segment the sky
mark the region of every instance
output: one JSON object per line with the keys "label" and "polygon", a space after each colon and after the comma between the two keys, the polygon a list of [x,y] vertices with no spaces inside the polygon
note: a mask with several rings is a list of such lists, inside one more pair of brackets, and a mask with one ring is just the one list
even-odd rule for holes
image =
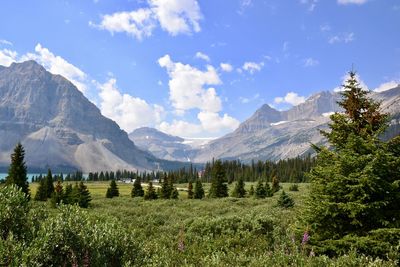
{"label": "sky", "polygon": [[167,133],[184,137],[205,138],[221,136],[234,130],[240,123],[248,118],[263,104],[267,104],[279,110],[284,110],[303,102],[311,95],[324,90],[335,90],[342,84],[347,72],[354,67],[362,84],[372,90],[384,90],[395,86],[400,80],[400,1],[396,0],[138,0],[63,0],[5,0],[0,2],[0,65],[8,66],[12,63],[32,59],[43,65],[50,72],[62,75],[75,84],[80,91],[101,110],[102,114],[116,121],[120,127],[129,133],[142,126],[154,127]]}

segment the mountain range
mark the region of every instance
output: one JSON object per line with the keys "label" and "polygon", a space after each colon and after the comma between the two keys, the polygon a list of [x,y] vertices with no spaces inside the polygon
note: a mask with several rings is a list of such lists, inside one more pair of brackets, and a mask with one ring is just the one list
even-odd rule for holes
{"label": "mountain range", "polygon": [[[310,143],[321,144],[325,142],[318,130],[326,128],[331,112],[341,111],[336,103],[341,96],[337,93],[326,91],[315,94],[303,103],[285,111],[279,111],[266,104],[262,106],[248,119],[239,125],[235,131],[215,140],[183,138],[166,134],[155,129],[146,127],[137,129],[128,135],[113,121],[103,116],[98,108],[83,95],[70,81],[59,75],[53,75],[35,61],[27,61],[20,63],[13,63],[8,67],[0,66],[0,171],[7,169],[13,149],[17,142],[21,142],[26,150],[26,162],[31,171],[43,171],[49,168],[55,171],[69,171],[80,170],[84,172],[125,169],[132,170],[149,170],[179,168],[191,163],[203,163],[213,158],[232,159],[239,159],[246,163],[252,160],[276,160],[294,157],[312,152]],[[400,133],[400,85],[389,90],[373,93],[372,97],[382,103],[382,110],[392,115],[391,125],[384,138],[389,138]]]}

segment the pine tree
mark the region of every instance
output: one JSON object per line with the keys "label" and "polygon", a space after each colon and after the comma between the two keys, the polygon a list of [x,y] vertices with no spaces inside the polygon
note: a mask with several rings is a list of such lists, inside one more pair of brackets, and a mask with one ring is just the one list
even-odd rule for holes
{"label": "pine tree", "polygon": [[221,160],[216,160],[212,168],[211,175],[212,179],[211,180],[211,186],[209,194],[209,197],[214,198],[218,198],[227,197],[228,195],[228,188],[226,183],[225,182],[225,171],[223,166]]}
{"label": "pine tree", "polygon": [[40,182],[39,183],[34,199],[36,201],[46,201],[47,199],[47,191],[45,185],[45,181],[46,180],[42,179],[38,181]]}
{"label": "pine tree", "polygon": [[153,186],[152,182],[149,182],[147,189],[144,195],[144,199],[147,200],[153,200],[158,198],[158,196]]}
{"label": "pine tree", "polygon": [[255,193],[253,185],[251,185],[249,192],[249,196],[254,196]]}
{"label": "pine tree", "polygon": [[170,198],[173,199],[178,199],[179,197],[179,193],[176,187],[174,187],[171,193],[171,194]]}
{"label": "pine tree", "polygon": [[259,180],[256,187],[255,192],[255,197],[258,198],[265,198],[267,195],[267,193],[264,186],[262,181],[260,180]]}
{"label": "pine tree", "polygon": [[64,198],[63,187],[61,181],[59,180],[56,185],[53,193],[51,199],[51,204],[54,208],[55,207],[60,204],[63,200]]}
{"label": "pine tree", "polygon": [[264,187],[265,191],[265,196],[268,197],[272,197],[274,193],[270,186],[268,182],[266,182]]}
{"label": "pine tree", "polygon": [[[308,201],[305,216],[306,223],[312,227],[313,240],[328,252],[335,253],[335,246],[350,246],[362,242],[361,251],[368,254],[367,247],[371,249],[383,246],[377,244],[377,239],[373,240],[368,245],[367,238],[373,238],[374,232],[379,230],[379,240],[387,240],[384,246],[395,245],[391,238],[390,228],[398,229],[400,225],[400,167],[400,140],[399,136],[387,142],[382,141],[379,137],[387,126],[387,115],[379,113],[379,104],[368,97],[368,92],[362,89],[357,81],[355,73],[350,71],[350,76],[343,87],[342,100],[338,103],[345,111],[331,115],[330,132],[321,131],[329,141],[331,149],[314,146],[318,154],[317,159],[317,166],[313,168],[310,174],[311,184],[310,197]],[[362,241],[356,241],[358,237],[363,238]]]}
{"label": "pine tree", "polygon": [[54,191],[54,189],[53,178],[52,173],[50,169],[48,169],[48,171],[47,176],[43,179],[45,180],[46,196],[48,198],[50,198]]}
{"label": "pine tree", "polygon": [[[118,197],[119,195],[119,190],[117,185],[115,181],[116,180],[111,180],[110,185],[111,186],[107,189],[106,196],[108,198]],[[107,171],[106,173],[108,173]]]}
{"label": "pine tree", "polygon": [[205,194],[201,181],[198,179],[195,184],[194,195],[194,199],[200,199],[204,198]]}
{"label": "pine tree", "polygon": [[73,193],[73,189],[72,184],[67,184],[65,188],[65,191],[63,201],[64,204],[74,204]]}
{"label": "pine tree", "polygon": [[188,194],[188,199],[193,199],[194,197],[193,186],[192,182],[189,182],[188,185],[188,189],[187,196]]}
{"label": "pine tree", "polygon": [[277,205],[284,208],[290,208],[294,206],[294,201],[288,194],[287,195],[283,189],[282,192],[277,202]]}
{"label": "pine tree", "polygon": [[273,175],[272,182],[272,193],[278,192],[280,190],[280,186],[279,182],[280,184],[279,178],[275,175],[274,177]]}
{"label": "pine tree", "polygon": [[173,186],[171,177],[165,175],[161,186],[161,195],[160,197],[164,199],[169,199],[171,196],[173,190]]}
{"label": "pine tree", "polygon": [[131,197],[143,197],[144,195],[144,191],[141,184],[141,180],[140,177],[137,177],[135,180],[134,184],[133,182],[133,187],[131,193]]}
{"label": "pine tree", "polygon": [[29,185],[27,175],[27,168],[24,161],[25,152],[23,146],[19,142],[14,149],[14,151],[11,155],[11,162],[10,166],[8,170],[8,175],[5,180],[6,185],[7,184],[14,184],[18,187],[21,188],[22,192],[23,192],[28,195],[28,198],[30,196],[29,189]]}
{"label": "pine tree", "polygon": [[83,181],[80,181],[78,188],[78,205],[83,208],[88,208],[89,205],[91,201],[91,198],[90,193]]}
{"label": "pine tree", "polygon": [[238,198],[244,198],[246,195],[245,184],[242,178],[239,178],[232,193],[232,196]]}

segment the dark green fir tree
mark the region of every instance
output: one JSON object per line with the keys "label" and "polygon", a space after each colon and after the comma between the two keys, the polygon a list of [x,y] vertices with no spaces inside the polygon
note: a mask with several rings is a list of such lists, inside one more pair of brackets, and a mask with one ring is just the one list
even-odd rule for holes
{"label": "dark green fir tree", "polygon": [[40,179],[39,181],[39,185],[38,185],[34,199],[36,201],[46,201],[47,199],[47,190],[45,185],[45,181],[44,179]]}
{"label": "dark green fir tree", "polygon": [[58,205],[63,201],[64,197],[63,187],[61,182],[59,179],[59,182],[58,180],[54,189],[54,191],[51,198],[51,203],[52,207],[56,207]]}
{"label": "dark green fir tree", "polygon": [[144,195],[144,199],[147,200],[154,200],[158,198],[158,196],[156,192],[152,183],[153,182],[149,182],[147,189]]}
{"label": "dark green fir tree", "polygon": [[202,184],[202,182],[198,179],[195,184],[194,195],[194,199],[200,199],[204,198],[205,194]]}
{"label": "dark green fir tree", "polygon": [[23,147],[20,142],[15,146],[14,151],[11,155],[11,162],[10,166],[8,170],[8,175],[5,180],[6,185],[7,184],[15,184],[19,189],[20,187],[21,191],[28,195],[28,198],[30,196],[29,189],[29,185],[27,175],[27,168],[24,161],[25,152]]}
{"label": "dark green fir tree", "polygon": [[244,198],[246,195],[245,184],[242,178],[238,178],[240,179],[236,182],[236,184],[232,193],[232,197],[240,198]]}
{"label": "dark green fir tree", "polygon": [[144,196],[144,192],[143,188],[141,184],[141,178],[139,177],[138,176],[135,180],[134,184],[133,182],[133,187],[131,193],[131,197],[142,197]]}
{"label": "dark green fir tree", "polygon": [[286,208],[290,208],[294,206],[294,202],[293,198],[286,194],[284,190],[282,190],[282,193],[281,193],[277,202],[277,204],[279,207]]}
{"label": "dark green fir tree", "polygon": [[47,176],[43,179],[45,180],[46,196],[47,198],[51,198],[52,193],[53,195],[54,190],[54,186],[52,173],[50,169],[48,169],[48,171]]}
{"label": "dark green fir tree", "polygon": [[188,189],[187,193],[188,199],[193,199],[194,197],[193,186],[192,182],[189,182],[188,185]]}
{"label": "dark green fir tree", "polygon": [[115,181],[116,180],[111,180],[109,188],[107,189],[106,196],[108,198],[118,197],[119,195],[119,190],[117,185]]}
{"label": "dark green fir tree", "polygon": [[211,175],[211,187],[209,193],[209,197],[214,198],[218,198],[227,197],[228,195],[228,188],[225,179],[225,171],[221,160],[216,160],[212,168]]}
{"label": "dark green fir tree", "polygon": [[258,198],[265,198],[267,195],[267,193],[264,186],[263,182],[260,180],[259,180],[256,187],[255,192],[255,197]]}

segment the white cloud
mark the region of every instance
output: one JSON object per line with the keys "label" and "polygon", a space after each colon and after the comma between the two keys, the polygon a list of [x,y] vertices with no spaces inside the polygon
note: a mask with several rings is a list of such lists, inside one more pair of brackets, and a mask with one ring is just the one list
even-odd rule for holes
{"label": "white cloud", "polygon": [[251,74],[255,73],[257,71],[261,71],[262,67],[264,66],[264,62],[257,63],[255,62],[245,62],[242,67],[243,70],[247,71]]}
{"label": "white cloud", "polygon": [[319,61],[315,59],[311,58],[306,58],[304,61],[304,67],[311,67],[319,65]]}
{"label": "white cloud", "polygon": [[201,52],[197,52],[195,56],[196,58],[204,60],[208,62],[210,61],[210,60],[209,56]]}
{"label": "white cloud", "polygon": [[318,2],[318,0],[300,0],[300,3],[308,6],[308,11],[312,12],[315,8]]}
{"label": "white cloud", "polygon": [[0,65],[6,66],[8,67],[12,63],[16,61],[17,61],[17,56],[18,56],[17,52],[7,49],[4,49],[0,50]]}
{"label": "white cloud", "polygon": [[203,130],[201,126],[202,125],[195,124],[180,120],[173,120],[172,123],[164,122],[161,123],[158,127],[160,130],[164,132],[172,135],[189,137],[199,135]]}
{"label": "white cloud", "polygon": [[221,110],[221,101],[214,88],[205,88],[206,85],[217,85],[221,83],[220,79],[215,69],[211,66],[207,66],[207,70],[203,71],[189,65],[178,62],[173,62],[168,54],[158,60],[159,65],[167,70],[170,78],[169,83],[169,98],[174,108],[178,110],[187,110],[197,108],[204,111],[217,112]]}
{"label": "white cloud", "polygon": [[12,42],[9,41],[4,39],[0,39],[0,44],[5,45],[13,46],[11,45],[13,45]]}
{"label": "white cloud", "polygon": [[220,63],[220,67],[222,71],[227,72],[231,72],[233,70],[233,66],[231,64],[227,63]]}
{"label": "white cloud", "polygon": [[199,112],[198,117],[204,130],[210,132],[215,133],[225,129],[232,130],[236,129],[239,126],[240,122],[236,119],[232,117],[227,114],[224,114],[221,118],[218,113],[213,112],[201,111],[203,112]]}
{"label": "white cloud", "polygon": [[332,36],[330,37],[328,41],[330,44],[339,43],[349,43],[355,40],[355,36],[353,32],[349,33],[342,33],[338,35]]}
{"label": "white cloud", "polygon": [[80,91],[85,92],[87,88],[86,82],[86,74],[81,70],[67,61],[63,58],[59,56],[54,55],[49,49],[45,48],[40,44],[35,45],[35,53],[28,53],[20,58],[21,61],[32,59],[36,61],[43,66],[50,72],[54,74],[58,74],[63,76],[72,82]]}
{"label": "white cloud", "polygon": [[396,87],[400,85],[400,81],[388,81],[390,82],[386,82],[380,85],[372,91],[378,92],[382,92]]}
{"label": "white cloud", "polygon": [[[360,86],[363,90],[369,90],[368,86],[366,84],[361,78],[359,74],[355,74],[357,75],[355,76]],[[346,73],[342,78],[342,84],[346,84],[345,83],[349,78],[350,77],[349,73]],[[345,89],[341,86],[340,86],[333,89],[334,92],[340,92],[344,90]]]}
{"label": "white cloud", "polygon": [[116,85],[116,79],[112,78],[103,84],[97,84],[100,91],[99,96],[101,100],[100,103],[100,109],[103,115],[117,122],[120,127],[128,133],[139,127],[146,126],[150,126],[160,122],[164,114],[164,108],[158,105],[151,105],[142,99],[134,97],[128,94],[122,94],[118,89]]}
{"label": "white cloud", "polygon": [[251,102],[252,101],[257,100],[260,96],[260,94],[258,93],[256,94],[252,97],[251,98],[243,97],[239,97],[239,101],[243,104],[246,104]]}
{"label": "white cloud", "polygon": [[305,102],[305,98],[304,96],[300,96],[296,93],[292,92],[290,92],[285,95],[287,96],[281,97],[276,97],[273,101],[277,104],[286,103],[294,106],[302,103]]}
{"label": "white cloud", "polygon": [[364,4],[369,0],[337,0],[337,3],[341,5],[353,4],[357,4],[360,5]]}
{"label": "white cloud", "polygon": [[174,36],[180,34],[189,34],[193,32],[198,32],[201,30],[199,22],[202,18],[199,5],[196,0],[148,0],[148,7],[135,10],[118,12],[102,16],[101,24],[96,24],[90,21],[89,25],[100,29],[107,30],[112,33],[119,32],[124,32],[140,40],[141,40],[145,37],[151,36],[153,31],[158,25],[170,34]]}

